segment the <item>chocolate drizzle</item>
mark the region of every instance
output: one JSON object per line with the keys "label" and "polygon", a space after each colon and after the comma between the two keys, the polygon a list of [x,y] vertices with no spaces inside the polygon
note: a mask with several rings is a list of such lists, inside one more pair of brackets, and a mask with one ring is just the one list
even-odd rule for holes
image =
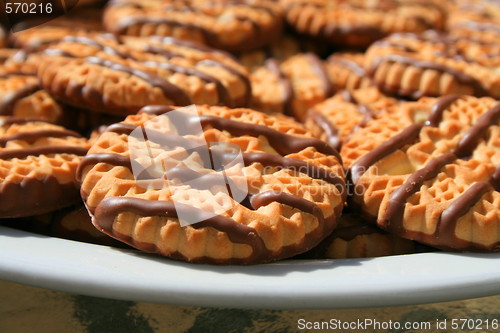
{"label": "chocolate drizzle", "polygon": [[[373,62],[369,72],[372,78],[380,64],[384,62],[391,62],[403,64],[423,69],[435,70],[441,72],[446,73],[454,77],[459,82],[462,84],[471,86],[473,89],[473,94],[478,97],[488,96],[488,93],[479,81],[475,78],[459,70],[434,62],[415,59],[404,55],[393,54],[378,58]],[[412,97],[419,98],[427,94],[425,92],[416,92],[412,93]],[[388,90],[380,82],[376,82],[381,89]],[[405,91],[399,92],[404,95],[408,95]]]}
{"label": "chocolate drizzle", "polygon": [[325,97],[330,97],[333,93],[333,86],[325,69],[320,59],[315,54],[311,53],[307,53],[306,56],[308,60],[311,65],[313,70],[320,79],[321,81]]}
{"label": "chocolate drizzle", "polygon": [[267,59],[265,62],[265,67],[277,76],[281,85],[283,89],[283,93],[282,102],[284,106],[284,112],[286,115],[293,116],[293,103],[294,93],[292,84],[280,68],[279,62],[275,59]]}
{"label": "chocolate drizzle", "polygon": [[360,177],[375,163],[399,149],[415,141],[418,137],[420,132],[423,127],[423,124],[412,124],[406,128],[401,132],[380,145],[362,157],[351,167],[350,172],[351,180],[353,185],[357,184]]}
{"label": "chocolate drizzle", "polygon": [[448,95],[441,98],[432,106],[431,112],[426,123],[427,126],[437,127],[441,121],[443,116],[444,111],[450,107],[454,102],[458,100],[461,96],[452,94],[453,95]]}
{"label": "chocolate drizzle", "polygon": [[174,104],[179,105],[187,105],[191,104],[191,98],[180,88],[166,80],[162,79],[161,77],[145,71],[107,60],[96,57],[90,57],[85,59],[89,63],[109,68],[113,70],[124,72],[142,79],[152,86],[159,87],[162,91],[165,97],[173,101]]}
{"label": "chocolate drizzle", "polygon": [[82,175],[86,167],[95,165],[100,163],[104,163],[109,164],[115,166],[122,166],[126,167],[130,169],[132,168],[130,157],[114,153],[94,153],[86,156],[82,159],[76,171],[76,180],[81,183],[82,179]]}
{"label": "chocolate drizzle", "polygon": [[341,147],[341,140],[339,134],[338,128],[326,117],[319,111],[311,110],[309,113],[309,117],[311,117],[312,121],[316,124],[322,129],[326,136],[328,144],[334,149],[338,151]]}
{"label": "chocolate drizzle", "polygon": [[7,92],[0,102],[0,115],[7,116],[13,114],[16,103],[22,99],[31,95],[42,89],[37,83],[25,84],[21,89],[11,92]]}
{"label": "chocolate drizzle", "polygon": [[461,158],[472,155],[473,151],[478,144],[479,140],[485,136],[488,132],[488,128],[498,122],[500,118],[500,103],[497,103],[496,105],[485,113],[480,116],[477,121],[462,138],[459,143],[455,151],[456,155]]}
{"label": "chocolate drizzle", "polygon": [[46,130],[40,130],[28,132],[22,132],[11,135],[6,137],[0,138],[0,147],[4,147],[9,141],[20,140],[32,143],[41,138],[48,137],[60,138],[65,137],[81,137],[81,135],[73,131],[67,130],[60,130],[48,129]]}
{"label": "chocolate drizzle", "polygon": [[[199,229],[207,227],[226,233],[231,241],[235,243],[249,245],[252,249],[251,261],[264,257],[268,252],[262,239],[254,229],[225,216],[217,215],[213,216],[210,213],[185,204],[165,201],[152,201],[143,199],[126,197],[105,198],[96,208],[93,220],[94,224],[107,234],[113,235],[112,225],[116,217],[123,212],[130,212],[142,216],[155,216],[177,218],[179,213],[185,216],[189,216],[195,221],[202,221],[189,225],[195,229]],[[134,246],[136,244],[132,243],[130,245]]]}
{"label": "chocolate drizzle", "polygon": [[45,155],[58,154],[72,154],[80,156],[86,155],[88,149],[83,147],[75,146],[37,146],[39,147],[34,147],[19,149],[8,150],[4,150],[0,151],[0,159],[10,159],[19,158],[17,159],[25,158],[31,156]]}

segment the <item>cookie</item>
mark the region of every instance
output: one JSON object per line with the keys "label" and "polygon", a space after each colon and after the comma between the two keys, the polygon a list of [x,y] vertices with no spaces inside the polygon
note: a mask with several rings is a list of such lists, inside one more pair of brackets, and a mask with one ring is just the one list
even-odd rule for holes
{"label": "cookie", "polygon": [[349,168],[352,198],[352,203],[360,207],[366,215],[374,219],[379,227],[408,239],[412,239],[442,249],[477,251],[500,251],[500,243],[498,231],[500,219],[499,166],[500,103],[490,98],[479,98],[468,96],[448,95],[439,99],[427,98],[411,103],[399,113],[381,115],[354,134],[342,149],[345,166]]}
{"label": "cookie", "polygon": [[455,0],[450,12],[449,18],[447,22],[447,28],[450,34],[458,38],[472,39],[480,43],[491,44],[496,44],[500,43],[500,3],[493,1],[465,0]]}
{"label": "cookie", "polygon": [[60,17],[29,29],[20,31],[13,33],[9,36],[11,46],[17,48],[23,49],[32,52],[42,50],[59,41],[67,36],[89,36],[105,31],[101,23],[102,15],[102,10],[90,8],[78,8]]}
{"label": "cookie", "polygon": [[39,67],[38,74],[42,87],[62,103],[89,110],[119,116],[137,112],[141,107],[149,104],[176,105],[184,106],[195,103],[215,105],[238,106],[247,105],[251,96],[251,89],[246,70],[226,53],[197,44],[165,37],[138,38],[132,37],[117,38],[108,34],[92,38],[84,37],[66,37],[62,42],[47,49]]}
{"label": "cookie", "polygon": [[57,210],[79,201],[78,185],[75,178],[75,171],[81,159],[86,153],[88,149],[87,140],[77,133],[67,130],[62,127],[29,118],[1,117],[0,128],[0,218],[7,218],[32,216]]}
{"label": "cookie", "polygon": [[51,214],[49,232],[50,236],[94,244],[118,247],[125,247],[126,245],[116,240],[97,230],[92,224],[91,219],[86,208],[81,204],[73,206]]}
{"label": "cookie", "polygon": [[[59,104],[45,91],[40,86],[37,77],[20,73],[0,74],[0,116],[10,116],[35,118],[52,122],[58,122],[62,121],[63,115],[63,110]],[[0,66],[0,72],[3,70]]]}
{"label": "cookie", "polygon": [[242,51],[255,49],[271,43],[281,35],[283,22],[283,16],[281,8],[275,1],[265,0],[212,1],[208,2],[198,1],[163,0],[164,1],[114,0],[109,3],[104,15],[104,23],[106,30],[118,35],[147,36],[153,35],[174,37],[179,39],[190,40],[217,48],[233,51]]}
{"label": "cookie", "polygon": [[[81,194],[97,228],[115,238],[143,251],[159,253],[172,258],[194,262],[224,264],[250,264],[266,262],[288,257],[310,250],[332,231],[342,208],[345,197],[343,169],[335,150],[314,137],[299,124],[285,117],[276,118],[248,109],[231,109],[223,107],[197,106],[203,132],[196,136],[182,135],[184,130],[175,135],[170,125],[160,124],[169,113],[159,118],[154,117],[172,111],[172,107],[146,107],[139,115],[128,116],[124,122],[109,126],[92,147],[80,165],[78,174],[82,181]],[[207,144],[198,143],[197,138],[212,144],[217,142],[241,149],[241,163],[233,164],[238,153],[211,149],[211,161],[219,161],[227,174],[235,175],[229,183],[238,181],[240,188],[233,187],[228,197],[227,185],[219,186],[215,183],[219,174],[215,173],[207,159],[202,159]],[[142,162],[153,159],[153,165],[137,169],[138,162],[142,166],[140,155],[132,154],[135,143],[129,136],[139,126],[146,130],[150,155]],[[197,123],[196,114],[188,113],[179,118],[189,128]],[[181,217],[187,214],[196,220],[181,226]],[[172,146],[172,151],[165,151],[165,144]],[[137,177],[131,172],[135,165]],[[175,160],[163,160],[167,155]],[[160,160],[167,168],[160,167]],[[247,185],[247,191],[239,190]],[[230,203],[226,211],[224,203]]]}
{"label": "cookie", "polygon": [[500,63],[499,45],[482,44],[472,39],[467,39],[429,31],[422,34],[394,34],[383,40],[373,44],[366,52],[366,68],[377,86],[386,93],[416,99],[423,96],[437,97],[448,94],[466,94],[478,97],[489,96],[500,99],[500,75],[496,69]]}
{"label": "cookie", "polygon": [[345,90],[309,109],[305,122],[305,126],[312,131],[315,136],[327,142],[335,149],[340,150],[342,143],[346,141],[353,132],[362,127],[368,122],[374,118],[381,112],[393,112],[394,106],[398,104],[398,100],[384,95],[375,87],[366,88],[352,91]]}
{"label": "cookie", "polygon": [[413,241],[402,238],[384,231],[374,225],[367,222],[358,214],[351,211],[344,211],[335,230],[316,248],[309,253],[309,257],[317,259],[335,259],[358,258],[365,258],[409,254],[417,252],[417,244]]}
{"label": "cookie", "polygon": [[328,58],[325,64],[326,69],[332,83],[334,92],[338,92],[342,90],[348,90],[350,91],[367,87],[372,86],[373,82],[364,68],[364,53],[349,53],[335,53]]}
{"label": "cookie", "polygon": [[298,54],[289,58],[281,63],[274,59],[268,59],[263,66],[256,70],[251,75],[252,90],[253,96],[251,106],[257,110],[269,113],[274,112],[292,116],[300,120],[304,119],[307,110],[314,105],[324,100],[333,94],[333,87],[326,71],[325,66],[322,60],[312,53]]}
{"label": "cookie", "polygon": [[402,0],[398,1],[343,1],[337,0],[333,1],[321,0],[314,1],[300,0],[281,0],[280,2],[284,9],[287,23],[293,27],[298,33],[315,37],[334,45],[365,48],[375,41],[395,32],[422,32],[429,29],[443,29],[446,18],[446,9],[442,1],[423,0],[413,1]]}

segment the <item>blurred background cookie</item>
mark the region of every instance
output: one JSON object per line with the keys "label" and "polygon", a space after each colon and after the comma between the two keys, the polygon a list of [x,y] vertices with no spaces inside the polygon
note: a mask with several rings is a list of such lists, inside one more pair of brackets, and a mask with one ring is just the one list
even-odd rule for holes
{"label": "blurred background cookie", "polygon": [[496,69],[500,63],[499,45],[491,45],[479,43],[474,40],[458,38],[430,31],[422,34],[395,34],[375,43],[366,52],[366,67],[373,80],[381,90],[389,94],[410,98],[418,98],[424,96],[440,96],[453,93],[477,96],[491,96],[495,98],[500,98],[500,75]]}
{"label": "blurred background cookie", "polygon": [[108,31],[118,35],[149,36],[153,35],[164,36],[170,36],[181,39],[194,41],[214,47],[232,51],[241,51],[255,49],[274,42],[282,33],[283,15],[280,7],[277,2],[269,0],[216,1],[192,1],[170,0],[155,1],[131,0],[113,0],[108,3],[104,17],[104,25]]}
{"label": "blurred background cookie", "polygon": [[346,1],[336,0],[332,1],[324,0],[279,0],[284,9],[287,23],[300,34],[316,37],[320,40],[334,45],[341,46],[365,48],[375,41],[395,32],[422,32],[429,29],[443,29],[446,21],[446,1],[424,0],[412,1],[414,0],[385,1],[381,0],[371,1],[356,0]]}
{"label": "blurred background cookie", "polygon": [[91,111],[114,115],[124,115],[137,112],[141,107],[150,104],[176,105],[183,106],[195,103],[215,105],[238,106],[246,105],[250,100],[251,89],[245,68],[224,52],[212,49],[195,43],[160,37],[142,38],[128,37],[116,38],[108,34],[94,37],[66,37],[61,42],[47,49],[39,67],[38,76],[43,87],[58,100],[66,104]]}

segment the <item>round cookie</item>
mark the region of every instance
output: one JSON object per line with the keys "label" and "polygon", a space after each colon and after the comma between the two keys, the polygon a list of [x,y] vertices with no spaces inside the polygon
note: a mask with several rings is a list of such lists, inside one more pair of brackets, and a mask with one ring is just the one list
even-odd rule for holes
{"label": "round cookie", "polygon": [[[0,116],[5,116],[28,117],[44,120],[51,122],[58,122],[62,121],[63,114],[63,110],[59,104],[45,91],[40,86],[36,76],[28,75],[21,73],[5,73],[0,75]],[[0,72],[2,71],[2,67],[0,67]]]}
{"label": "round cookie", "polygon": [[439,99],[426,98],[403,107],[396,113],[384,113],[351,136],[350,140],[342,147],[342,155],[351,183],[352,203],[360,207],[366,215],[376,220],[378,226],[395,234],[443,249],[479,251],[500,251],[500,241],[498,232],[500,220],[500,149],[500,125],[500,103],[490,98],[479,98],[467,96],[448,95]]}
{"label": "round cookie", "polygon": [[[203,131],[200,138],[208,142],[220,142],[239,147],[244,167],[240,183],[247,184],[248,190],[241,201],[221,196],[221,188],[212,184],[213,170],[200,161],[201,152],[196,149],[178,151],[180,146],[191,147],[194,138],[186,136],[173,135],[168,126],[162,126],[154,122],[155,116],[173,110],[167,107],[147,107],[139,115],[127,117],[124,122],[111,126],[98,138],[81,164],[78,172],[82,180],[81,194],[97,228],[117,239],[146,252],[154,252],[177,259],[195,262],[225,264],[250,264],[273,261],[310,250],[332,231],[342,208],[345,197],[343,170],[335,151],[325,143],[315,138],[299,124],[285,117],[276,118],[248,109],[231,109],[223,107],[197,106]],[[139,158],[131,158],[128,135],[139,126],[146,130],[153,166],[146,169],[148,175],[157,175],[155,186],[138,176],[137,181],[131,170]],[[226,173],[233,173],[236,166],[226,160],[234,158],[222,151],[220,155],[211,150],[213,160],[219,156]],[[177,216],[186,212],[200,217],[200,222],[183,226]],[[171,187],[194,172],[194,182],[180,184],[184,192],[178,195]],[[214,210],[227,199],[234,205],[228,210],[206,217],[209,211]],[[166,172],[158,169],[160,161],[166,155],[173,156],[178,162],[168,162]],[[159,143],[164,138],[174,151],[170,155]],[[194,124],[197,120],[191,113],[183,123]],[[184,166],[198,164],[187,173]],[[209,192],[215,197],[202,197]]]}
{"label": "round cookie", "polygon": [[270,113],[270,112],[283,113],[288,116],[292,116],[300,120],[304,120],[307,110],[314,105],[324,100],[333,94],[333,87],[325,68],[324,62],[313,53],[307,53],[305,54],[298,54],[289,58],[281,63],[275,59],[270,59],[266,60],[265,65],[254,71],[251,75],[252,91],[253,95],[251,107],[257,110]]}
{"label": "round cookie", "polygon": [[46,48],[50,45],[58,42],[66,36],[85,36],[94,35],[100,32],[105,32],[101,23],[102,17],[102,10],[91,8],[79,8],[70,11],[70,12],[60,17],[29,29],[20,31],[13,33],[9,36],[11,46],[32,52],[41,50]]}
{"label": "round cookie", "polygon": [[347,52],[343,53],[335,53],[328,58],[325,64],[326,69],[332,83],[334,92],[345,90],[353,91],[354,90],[372,86],[373,82],[364,68],[364,54],[360,53],[350,53]]}
{"label": "round cookie", "polygon": [[500,99],[500,75],[496,69],[500,63],[500,44],[485,44],[472,39],[455,37],[430,31],[422,34],[395,34],[373,44],[366,52],[366,68],[377,86],[383,91],[387,93],[415,99],[424,96],[430,96],[437,97],[452,93],[473,95],[478,97],[489,96]]}
{"label": "round cookie", "polygon": [[87,140],[77,133],[67,130],[62,127],[29,118],[0,117],[0,218],[8,218],[30,216],[47,213],[71,205],[80,200],[77,183],[75,177],[76,168],[88,149]]}
{"label": "round cookie", "polygon": [[393,98],[385,96],[375,86],[352,91],[345,90],[309,109],[305,122],[305,126],[317,137],[327,142],[334,148],[340,150],[342,143],[346,141],[352,133],[362,127],[371,120],[377,117],[377,114],[381,112],[393,112],[394,106],[398,104],[397,100]]}
{"label": "round cookie", "polygon": [[283,22],[283,16],[280,6],[275,1],[265,0],[249,0],[227,1],[218,0],[210,1],[200,1],[164,0],[160,1],[146,0],[114,0],[109,3],[104,15],[104,24],[107,31],[120,35],[145,36],[157,35],[162,36],[169,36],[181,39],[194,41],[214,47],[232,51],[243,51],[255,49],[271,43],[281,35]]}
{"label": "round cookie", "polygon": [[93,111],[115,115],[124,115],[137,112],[141,107],[149,104],[176,105],[202,104],[236,106],[247,105],[251,96],[251,89],[246,70],[228,54],[202,45],[170,38],[153,37],[149,38],[122,37],[117,38],[109,34],[93,37],[67,37],[60,43],[46,50],[38,71],[38,76],[43,87],[58,100],[66,104]]}
{"label": "round cookie", "polygon": [[388,1],[381,0],[373,1],[365,1],[317,0],[313,1],[303,0],[279,0],[285,11],[286,20],[298,33],[315,37],[335,45],[365,48],[375,41],[395,32],[422,32],[429,29],[443,29],[446,20],[445,8],[442,1],[424,0],[410,0]]}
{"label": "round cookie", "polygon": [[336,259],[377,257],[415,253],[418,245],[414,242],[386,232],[375,226],[366,222],[360,215],[353,212],[348,209],[344,209],[338,225],[331,235],[327,237],[324,241],[308,254],[315,259]]}
{"label": "round cookie", "polygon": [[455,0],[447,22],[447,28],[450,34],[458,38],[472,39],[480,43],[493,44],[500,44],[500,4],[495,1],[469,0]]}

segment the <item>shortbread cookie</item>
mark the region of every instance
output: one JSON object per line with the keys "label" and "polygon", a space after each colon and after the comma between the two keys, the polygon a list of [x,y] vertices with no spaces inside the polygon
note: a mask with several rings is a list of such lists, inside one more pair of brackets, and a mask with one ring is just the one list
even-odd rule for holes
{"label": "shortbread cookie", "polygon": [[432,96],[436,97],[453,93],[473,95],[478,97],[489,96],[500,99],[500,73],[496,70],[500,63],[500,46],[484,44],[471,39],[450,36],[430,31],[419,35],[413,34],[394,34],[383,40],[375,43],[369,48],[366,54],[366,67],[374,81],[383,92],[406,97],[417,98],[424,96]]}
{"label": "shortbread cookie", "polygon": [[326,60],[325,67],[332,83],[334,92],[337,92],[341,90],[348,90],[350,91],[371,86],[374,84],[364,68],[364,54],[360,53],[335,53]]}
{"label": "shortbread cookie", "polygon": [[335,149],[340,149],[342,142],[346,141],[351,134],[358,129],[366,125],[366,123],[374,118],[381,112],[394,112],[394,106],[398,104],[398,100],[384,95],[375,86],[352,91],[345,90],[309,109],[305,122],[305,126],[312,131],[315,136],[327,142]]}
{"label": "shortbread cookie", "polygon": [[467,39],[471,39],[484,44],[494,44],[498,45],[500,42],[500,5],[498,1],[468,0],[454,0],[454,5],[451,10],[447,23],[447,27],[450,34],[458,38]]}
{"label": "shortbread cookie", "polygon": [[16,54],[19,50],[15,49],[7,48],[0,48],[0,64],[4,64],[7,60]]}
{"label": "shortbread cookie", "polygon": [[251,0],[228,1],[216,0],[207,2],[201,1],[164,0],[160,1],[150,0],[114,0],[109,3],[104,16],[104,24],[107,30],[115,34],[138,36],[170,36],[181,39],[190,40],[222,49],[233,51],[241,51],[255,49],[271,43],[281,35],[283,20],[282,10],[276,2],[269,0]]}
{"label": "shortbread cookie", "polygon": [[[36,76],[27,75],[15,73],[5,74],[0,75],[0,116],[5,116],[28,117],[35,118],[52,122],[61,122],[63,115],[63,111],[60,105],[40,87],[38,80]],[[3,70],[0,66],[0,72]]]}
{"label": "shortbread cookie", "polygon": [[97,230],[93,225],[88,212],[84,206],[81,203],[79,204],[51,214],[50,221],[49,234],[54,237],[101,245],[104,245],[116,247],[125,247],[125,244],[116,240]]}
{"label": "shortbread cookie", "polygon": [[279,0],[285,11],[286,21],[299,33],[316,37],[329,43],[336,45],[356,47],[367,47],[373,42],[395,32],[422,32],[429,29],[443,29],[446,17],[443,1],[423,0],[415,1],[409,0],[387,1],[382,0],[372,1],[365,1],[317,0],[313,1],[303,0]]}
{"label": "shortbread cookie", "polygon": [[349,211],[342,213],[337,227],[330,236],[325,239],[317,248],[311,251],[310,256],[319,259],[336,259],[377,257],[415,253],[417,249],[415,242],[386,232],[382,230],[374,225],[367,222],[358,214]]}
{"label": "shortbread cookie", "polygon": [[109,114],[123,115],[137,112],[141,107],[150,104],[168,105],[172,104],[184,106],[195,103],[200,104],[236,106],[248,105],[251,95],[251,89],[246,70],[227,54],[195,43],[160,37],[143,38],[129,37],[116,38],[108,34],[93,38],[83,37],[66,37],[62,42],[47,49],[39,67],[38,76],[43,87],[59,101],[76,107]]}
{"label": "shortbread cookie", "polygon": [[[352,202],[361,207],[365,214],[376,219],[378,226],[395,234],[443,249],[482,251],[499,251],[500,195],[498,191],[500,182],[500,125],[500,103],[490,98],[479,98],[454,95],[450,95],[437,99],[428,98],[410,104],[405,116],[390,114],[381,115],[354,134],[342,149],[345,164],[349,169],[351,184]],[[428,117],[421,117],[426,112]]]}
{"label": "shortbread cookie", "polygon": [[27,118],[0,117],[0,218],[6,218],[30,216],[47,213],[73,204],[79,200],[78,185],[75,179],[75,171],[81,159],[86,153],[88,149],[87,140],[75,132],[67,130],[59,126]]}
{"label": "shortbread cookie", "polygon": [[[226,264],[231,263],[246,264],[266,262],[292,256],[310,250],[333,230],[345,198],[345,186],[342,167],[335,150],[320,140],[314,138],[299,124],[285,117],[276,118],[248,109],[231,109],[223,107],[197,106],[203,131],[200,135],[176,135],[155,116],[173,110],[167,107],[147,107],[137,115],[127,117],[124,122],[109,126],[92,147],[80,165],[78,174],[82,181],[82,196],[97,228],[117,239],[146,252],[154,252],[177,259],[195,262]],[[231,179],[249,187],[247,191],[231,190],[230,196],[221,191],[228,187],[213,185],[221,174],[214,174],[208,160],[200,158],[207,153],[205,144],[196,143],[197,138],[213,144],[219,142],[241,149],[241,164],[232,163],[237,153],[211,149],[211,161],[219,160],[227,174],[239,173],[242,177]],[[139,126],[145,130],[149,154],[145,161],[152,161],[152,165],[133,175],[131,168],[142,162],[139,157],[131,158],[130,133]],[[181,226],[178,213],[199,217],[193,224]],[[198,123],[197,116],[184,113],[182,123],[188,128]],[[231,203],[230,209],[216,210],[224,203]],[[171,150],[165,151],[165,144],[171,145]],[[169,155],[171,160],[162,160]]]}
{"label": "shortbread cookie", "polygon": [[105,32],[101,23],[102,15],[102,10],[90,8],[78,8],[60,17],[29,29],[10,34],[10,43],[13,47],[31,51],[31,52],[44,49],[50,45],[58,42],[65,37],[74,35],[81,36],[95,35],[100,32]]}
{"label": "shortbread cookie", "polygon": [[299,54],[289,58],[281,63],[274,59],[268,59],[263,67],[258,69],[252,73],[251,77],[253,97],[251,105],[254,109],[261,111],[283,113],[303,121],[308,109],[314,105],[324,100],[333,94],[333,88],[322,60],[312,53]]}

